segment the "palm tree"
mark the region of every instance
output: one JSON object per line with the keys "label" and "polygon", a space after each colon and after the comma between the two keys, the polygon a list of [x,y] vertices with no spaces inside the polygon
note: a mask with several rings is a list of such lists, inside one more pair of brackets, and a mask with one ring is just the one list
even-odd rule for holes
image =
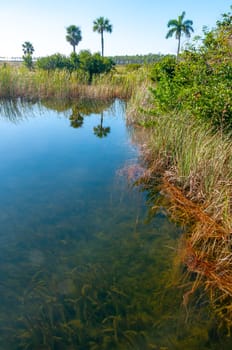
{"label": "palm tree", "polygon": [[192,29],[193,21],[191,20],[186,20],[184,21],[185,14],[184,10],[180,16],[178,16],[178,19],[173,19],[169,20],[168,25],[167,23],[168,28],[171,28],[168,32],[166,36],[166,39],[172,37],[174,33],[175,35],[175,36],[178,41],[177,56],[177,60],[178,60],[180,49],[180,43],[182,34],[189,38],[191,36],[191,32],[194,32],[193,27]]}
{"label": "palm tree", "polygon": [[32,69],[33,67],[33,62],[32,55],[34,51],[34,47],[33,46],[29,41],[25,41],[22,45],[23,53],[23,58],[24,64],[28,69]]}
{"label": "palm tree", "polygon": [[33,46],[29,41],[25,41],[22,45],[22,47],[24,55],[32,55],[34,51],[34,47]]}
{"label": "palm tree", "polygon": [[75,53],[76,51],[76,47],[82,39],[81,31],[79,27],[74,25],[70,25],[70,26],[66,28],[67,33],[66,38],[67,41],[71,44],[73,48],[73,52]]}
{"label": "palm tree", "polygon": [[100,138],[106,137],[110,131],[110,127],[103,127],[103,112],[101,112],[101,119],[100,124],[93,128],[94,132],[95,135]]}
{"label": "palm tree", "polygon": [[111,33],[112,31],[112,26],[107,18],[102,17],[98,17],[93,23],[93,31],[101,34],[101,46],[102,56],[104,56],[104,43],[103,32],[106,32]]}

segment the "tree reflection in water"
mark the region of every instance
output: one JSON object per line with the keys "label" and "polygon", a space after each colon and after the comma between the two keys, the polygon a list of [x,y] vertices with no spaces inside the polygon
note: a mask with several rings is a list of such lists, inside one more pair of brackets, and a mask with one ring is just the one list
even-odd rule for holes
{"label": "tree reflection in water", "polygon": [[103,124],[103,112],[101,112],[101,117],[100,124],[93,128],[94,132],[94,136],[95,135],[100,138],[106,137],[110,132],[110,127],[104,127]]}
{"label": "tree reflection in water", "polygon": [[79,128],[83,125],[84,119],[84,118],[80,113],[77,106],[74,106],[72,109],[72,113],[69,118],[70,122],[70,125],[74,128]]}

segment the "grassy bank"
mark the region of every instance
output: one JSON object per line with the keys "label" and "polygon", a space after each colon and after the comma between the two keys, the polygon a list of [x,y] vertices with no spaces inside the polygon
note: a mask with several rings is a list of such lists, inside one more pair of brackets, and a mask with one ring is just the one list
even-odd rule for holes
{"label": "grassy bank", "polygon": [[[166,205],[172,217],[186,227],[186,233],[181,239],[179,254],[180,260],[187,268],[188,273],[192,276],[193,282],[188,291],[184,296],[184,303],[186,304],[191,295],[200,287],[208,293],[217,313],[221,316],[222,322],[226,322],[228,329],[232,326],[232,253],[231,249],[232,239],[232,142],[230,134],[222,133],[220,128],[217,132],[209,122],[203,121],[190,114],[176,111],[158,115],[154,106],[154,95],[148,93],[148,88],[144,87],[131,97],[127,110],[127,121],[137,126],[140,132],[146,125],[146,133],[148,137],[141,147],[142,155],[146,170],[141,180],[146,189],[150,190],[157,185],[157,178],[160,185],[160,189],[166,196]],[[154,203],[154,213],[156,210],[156,203]]]}

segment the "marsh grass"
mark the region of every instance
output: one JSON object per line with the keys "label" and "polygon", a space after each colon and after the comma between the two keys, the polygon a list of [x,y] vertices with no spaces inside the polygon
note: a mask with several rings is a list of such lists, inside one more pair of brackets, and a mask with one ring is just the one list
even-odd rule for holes
{"label": "marsh grass", "polygon": [[151,185],[158,176],[162,184],[161,191],[166,194],[168,201],[167,207],[172,217],[186,227],[186,234],[182,236],[180,251],[181,260],[187,267],[189,275],[194,273],[196,277],[192,286],[189,291],[185,293],[184,304],[188,301],[189,297],[202,284],[207,292],[217,312],[230,329],[232,325],[232,276],[232,172],[232,144],[230,135],[224,136],[221,132],[215,133],[209,125],[203,124],[189,116],[177,115],[154,117],[149,141],[142,147],[142,157],[148,169],[143,176],[142,181]]}
{"label": "marsh grass", "polygon": [[31,71],[23,67],[15,67],[8,65],[4,65],[0,67],[0,98],[17,98],[19,97],[29,99],[41,99],[60,98],[64,99],[69,98],[78,98],[109,99],[116,98],[127,99],[131,97],[132,92],[141,82],[144,73],[135,71],[136,72],[118,71],[116,70],[108,74],[98,76],[94,76],[91,84],[89,84],[88,79],[85,73],[76,71],[71,73],[65,70],[48,71],[36,69]]}
{"label": "marsh grass", "polygon": [[182,188],[187,198],[196,203],[204,204],[205,212],[210,215],[213,219],[228,230],[232,230],[232,220],[231,215],[232,205],[231,201],[232,189],[232,153],[231,155],[232,143],[229,136],[223,136],[219,133],[213,133],[211,127],[202,124],[188,116],[172,116],[165,116],[156,119],[156,124],[152,131],[149,147],[153,155],[153,162],[152,166],[156,167],[158,164],[163,167],[165,178],[179,187]]}

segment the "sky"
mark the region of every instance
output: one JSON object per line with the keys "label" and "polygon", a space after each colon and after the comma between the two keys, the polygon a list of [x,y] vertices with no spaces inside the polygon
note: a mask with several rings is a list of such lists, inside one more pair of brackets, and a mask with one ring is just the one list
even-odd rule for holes
{"label": "sky", "polygon": [[[82,40],[77,47],[77,51],[89,49],[92,53],[101,51],[100,35],[93,31],[93,21],[101,16],[108,18],[113,28],[112,33],[104,33],[105,51],[105,56],[146,54],[150,53],[173,54],[177,51],[177,42],[174,37],[170,39],[165,38],[168,29],[167,24],[170,19],[176,19],[183,11],[187,12],[185,18],[193,20],[194,35],[201,35],[203,26],[213,28],[223,13],[229,12],[232,0],[104,0],[4,0],[0,0],[0,57],[22,57],[22,44],[26,41],[30,41],[35,49],[34,57],[46,56],[56,53],[68,55],[72,52],[72,47],[66,40],[66,29],[70,24],[80,27],[82,34]],[[183,46],[187,39],[183,38]]]}

